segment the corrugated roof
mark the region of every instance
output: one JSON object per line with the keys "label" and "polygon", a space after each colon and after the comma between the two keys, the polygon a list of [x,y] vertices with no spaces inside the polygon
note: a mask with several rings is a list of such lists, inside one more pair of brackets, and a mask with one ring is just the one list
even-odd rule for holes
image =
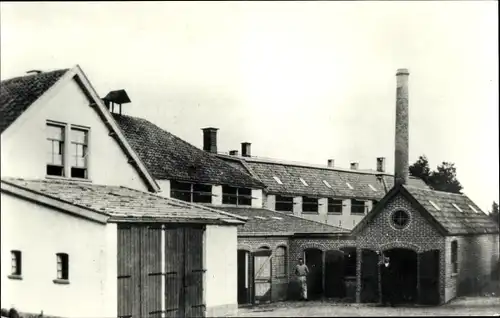
{"label": "corrugated roof", "polygon": [[238,187],[261,188],[265,187],[258,180],[236,168],[216,156],[198,148],[144,119],[116,114],[112,114],[124,133],[127,139],[153,176],[158,180],[167,179],[200,183],[229,185]]}
{"label": "corrugated roof", "polygon": [[[285,195],[303,195],[317,197],[337,197],[352,198],[381,199],[385,194],[385,190],[381,178],[377,177],[381,173],[374,171],[352,170],[324,167],[313,165],[290,163],[278,161],[274,162],[268,159],[264,160],[254,158],[240,157],[234,159],[220,154],[220,157],[231,162],[234,165],[243,160],[248,168],[263,182],[269,193]],[[421,188],[429,188],[421,179],[410,177],[408,182],[412,185]],[[393,176],[386,174],[382,174],[388,190],[393,186]],[[274,177],[278,178],[282,184],[279,184]],[[300,180],[301,178],[306,182],[307,186]]]}
{"label": "corrugated roof", "polygon": [[49,72],[44,72],[37,74],[33,74],[9,79],[1,81],[0,98],[0,132],[2,132],[6,129],[25,111],[44,93],[62,77],[69,69],[62,69]]}
{"label": "corrugated roof", "polygon": [[100,185],[84,182],[75,182],[55,180],[29,180],[10,178],[3,178],[1,182],[12,185],[55,199],[80,207],[107,214],[113,219],[120,220],[142,220],[146,219],[150,220],[161,219],[170,222],[193,222],[202,220],[207,221],[220,221],[217,223],[242,223],[243,218],[210,208],[174,199],[166,198],[156,195],[120,186]]}
{"label": "corrugated roof", "polygon": [[[498,225],[471,200],[465,195],[444,192],[426,189],[421,189],[410,186],[405,186],[408,191],[433,217],[438,222],[451,234],[472,234],[499,233]],[[437,209],[433,206],[433,202],[439,208]],[[477,213],[470,207],[472,206],[477,212]],[[459,209],[454,206],[455,204]]]}
{"label": "corrugated roof", "polygon": [[306,219],[293,215],[277,212],[262,208],[227,207],[225,206],[216,208],[238,215],[249,218],[244,225],[238,228],[238,232],[242,234],[249,233],[326,233],[330,234],[339,233],[349,233],[350,230]]}

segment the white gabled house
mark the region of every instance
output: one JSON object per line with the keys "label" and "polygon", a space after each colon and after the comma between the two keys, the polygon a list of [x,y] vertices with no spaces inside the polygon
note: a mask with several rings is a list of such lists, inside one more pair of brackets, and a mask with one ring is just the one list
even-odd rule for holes
{"label": "white gabled house", "polygon": [[237,308],[236,290],[237,280],[237,226],[245,223],[245,218],[210,208],[156,195],[160,188],[141,160],[124,137],[121,130],[79,66],[70,69],[36,73],[2,81],[0,99],[1,162],[1,307],[27,313],[66,317],[147,317],[217,316],[235,313]]}

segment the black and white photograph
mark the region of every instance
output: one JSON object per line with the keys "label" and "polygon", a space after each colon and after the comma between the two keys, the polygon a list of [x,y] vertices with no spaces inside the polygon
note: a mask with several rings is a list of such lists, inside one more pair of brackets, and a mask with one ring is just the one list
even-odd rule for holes
{"label": "black and white photograph", "polygon": [[1,262],[0,318],[318,317],[389,316],[500,316],[499,69],[498,1],[310,1],[106,1],[0,2]]}

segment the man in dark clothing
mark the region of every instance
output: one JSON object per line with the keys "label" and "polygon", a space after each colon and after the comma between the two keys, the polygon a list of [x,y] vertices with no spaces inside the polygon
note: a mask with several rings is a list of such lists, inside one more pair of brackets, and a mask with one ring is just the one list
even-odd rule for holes
{"label": "man in dark clothing", "polygon": [[381,290],[382,298],[382,305],[385,306],[389,303],[392,306],[394,306],[394,296],[395,290],[394,281],[395,279],[394,275],[395,275],[393,266],[391,265],[389,257],[384,256],[382,261],[379,266],[381,275],[382,286],[382,292]]}

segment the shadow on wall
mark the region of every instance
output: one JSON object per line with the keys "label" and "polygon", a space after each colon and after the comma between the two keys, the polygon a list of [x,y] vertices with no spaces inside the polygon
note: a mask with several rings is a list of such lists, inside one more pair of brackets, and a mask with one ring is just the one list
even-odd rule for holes
{"label": "shadow on wall", "polygon": [[290,300],[300,300],[301,296],[301,287],[299,281],[296,279],[292,279],[288,284],[287,295],[287,299]]}

